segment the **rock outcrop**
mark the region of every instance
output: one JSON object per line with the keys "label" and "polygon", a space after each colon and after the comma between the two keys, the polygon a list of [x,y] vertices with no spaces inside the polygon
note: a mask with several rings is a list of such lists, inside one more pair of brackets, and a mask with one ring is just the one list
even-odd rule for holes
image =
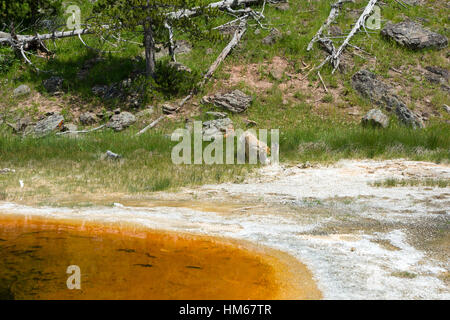
{"label": "rock outcrop", "polygon": [[361,70],[352,76],[352,87],[363,96],[369,99],[390,112],[394,112],[400,121],[406,125],[412,126],[414,128],[420,128],[424,127],[422,120],[415,115],[400,99],[399,97],[392,93],[391,87],[377,79],[376,75],[366,70]]}
{"label": "rock outcrop", "polygon": [[381,110],[377,109],[371,109],[362,119],[362,124],[366,126],[380,127],[384,128],[388,127],[389,123],[389,119]]}
{"label": "rock outcrop", "polygon": [[98,122],[98,118],[97,117],[94,113],[90,112],[84,112],[86,113],[82,113],[79,118],[80,123],[84,125],[91,125]]}
{"label": "rock outcrop", "polygon": [[239,90],[235,90],[228,93],[221,94],[217,94],[213,96],[207,96],[203,97],[203,103],[211,103],[215,105],[226,109],[234,113],[240,113],[245,111],[250,105],[252,101],[252,97],[246,94]]}
{"label": "rock outcrop", "polygon": [[54,113],[39,121],[38,121],[34,127],[33,131],[36,136],[41,136],[46,135],[56,130],[61,130],[63,126],[64,122],[64,118],[61,114],[57,113]]}
{"label": "rock outcrop", "polygon": [[47,92],[52,93],[60,92],[62,90],[63,82],[64,84],[64,79],[60,77],[56,76],[53,76],[43,81],[43,85]]}
{"label": "rock outcrop", "polygon": [[415,22],[411,21],[405,21],[400,23],[394,24],[389,23],[385,26],[381,32],[381,34],[387,37],[392,39],[398,43],[413,50],[417,50],[427,48],[436,48],[440,49],[446,47],[448,44],[448,39],[444,36],[440,34],[430,31],[424,28],[419,24]]}
{"label": "rock outcrop", "polygon": [[208,140],[214,139],[225,134],[230,133],[234,131],[232,120],[228,118],[220,118],[222,119],[217,119],[203,122],[203,126],[202,133],[204,138]]}
{"label": "rock outcrop", "polygon": [[110,128],[116,131],[121,131],[128,127],[136,122],[136,119],[134,115],[128,112],[121,112],[121,113],[113,115],[110,120],[107,124],[106,127]]}
{"label": "rock outcrop", "polygon": [[31,93],[31,89],[26,85],[23,84],[18,87],[13,91],[13,95],[14,97],[18,97],[26,95]]}

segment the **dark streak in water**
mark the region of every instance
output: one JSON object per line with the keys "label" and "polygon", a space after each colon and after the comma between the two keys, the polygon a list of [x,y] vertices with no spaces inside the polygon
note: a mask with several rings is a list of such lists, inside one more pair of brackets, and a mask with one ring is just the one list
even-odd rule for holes
{"label": "dark streak in water", "polygon": [[144,267],[149,268],[154,266],[150,264],[149,264],[133,264],[136,266]]}
{"label": "dark streak in water", "polygon": [[203,269],[201,267],[197,266],[186,266],[186,268],[193,269]]}
{"label": "dark streak in water", "polygon": [[15,255],[25,255],[30,254],[36,252],[36,250],[13,250],[9,252]]}
{"label": "dark streak in water", "polygon": [[155,256],[151,255],[148,253],[146,253],[146,256],[150,258],[158,258]]}
{"label": "dark streak in water", "polygon": [[0,238],[0,242],[4,242],[7,241],[7,240]]}
{"label": "dark streak in water", "polygon": [[130,253],[137,252],[133,249],[117,249],[117,251],[122,252]]}

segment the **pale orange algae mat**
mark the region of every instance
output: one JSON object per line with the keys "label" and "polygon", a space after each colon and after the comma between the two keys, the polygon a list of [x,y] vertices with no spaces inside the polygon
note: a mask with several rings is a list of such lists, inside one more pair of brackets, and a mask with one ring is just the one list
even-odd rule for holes
{"label": "pale orange algae mat", "polygon": [[[287,299],[318,299],[322,297],[308,269],[294,258],[281,252],[239,241],[169,232],[151,231],[142,228],[92,224],[87,225],[77,221],[60,221],[2,216],[0,220],[0,268],[2,275],[0,294],[3,298],[16,299]],[[69,265],[78,265],[81,271],[81,289],[68,290],[66,282],[68,277],[66,270]]]}

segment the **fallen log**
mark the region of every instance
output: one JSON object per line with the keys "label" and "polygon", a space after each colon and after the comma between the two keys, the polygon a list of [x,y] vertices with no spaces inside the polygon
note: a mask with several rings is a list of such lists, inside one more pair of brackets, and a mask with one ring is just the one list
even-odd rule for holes
{"label": "fallen log", "polygon": [[342,44],[334,54],[331,58],[334,66],[332,73],[334,73],[337,69],[339,67],[340,61],[339,57],[349,43],[350,39],[359,31],[361,27],[365,27],[365,21],[372,11],[378,0],[370,0],[354,26]]}
{"label": "fallen log", "polygon": [[222,51],[217,58],[210,67],[200,83],[201,88],[212,75],[221,63],[228,55],[231,51],[239,42],[246,31],[247,27],[247,22],[245,18],[244,20],[240,22],[238,29],[235,32],[232,38],[228,44]]}
{"label": "fallen log", "polygon": [[157,119],[155,120],[151,123],[141,130],[136,134],[138,136],[144,133],[148,130],[154,127],[155,126],[162,120],[166,117],[166,115],[162,115]]}
{"label": "fallen log", "polygon": [[326,28],[327,30],[331,24],[335,21],[339,14],[343,4],[347,2],[353,2],[353,0],[338,0],[336,3],[332,4],[331,8],[330,13],[326,21],[320,28],[309,43],[307,47],[307,51],[311,50],[315,42],[317,42],[321,37]]}
{"label": "fallen log", "polygon": [[101,126],[91,129],[87,130],[73,131],[69,131],[59,132],[55,134],[57,135],[76,134],[83,133],[88,133],[96,131],[101,129],[105,127],[105,125],[101,125]]}
{"label": "fallen log", "polygon": [[[247,5],[261,3],[264,1],[258,0],[224,0],[222,1],[215,2],[206,6],[207,9],[221,9],[221,10],[229,8],[236,7],[243,5]],[[172,19],[179,19],[193,16],[197,14],[203,8],[199,7],[196,7],[191,9],[183,9],[173,12],[167,14],[167,18]]]}
{"label": "fallen log", "polygon": [[36,41],[52,40],[53,39],[71,37],[76,36],[80,36],[86,34],[91,34],[94,32],[87,28],[82,29],[75,29],[71,31],[66,31],[54,32],[49,34],[35,35],[16,35],[15,37],[11,37],[11,35],[3,33],[0,39],[0,44],[4,44],[6,43],[14,45],[18,43],[24,44],[25,43]]}

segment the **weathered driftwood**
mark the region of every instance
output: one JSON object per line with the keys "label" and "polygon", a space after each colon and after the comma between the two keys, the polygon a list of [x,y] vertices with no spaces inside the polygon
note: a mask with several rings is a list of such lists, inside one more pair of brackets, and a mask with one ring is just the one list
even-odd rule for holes
{"label": "weathered driftwood", "polygon": [[350,32],[345,38],[345,39],[341,46],[336,50],[335,50],[334,46],[329,47],[328,39],[318,39],[326,47],[327,51],[331,50],[332,51],[321,64],[310,71],[305,77],[308,76],[311,71],[315,70],[319,70],[330,60],[334,68],[332,72],[333,74],[339,66],[340,62],[340,56],[349,44],[350,39],[362,28],[360,27],[365,27],[365,22],[367,18],[373,10],[374,7],[378,0],[370,0],[363,12],[358,19],[356,23]]}
{"label": "weathered driftwood", "polygon": [[239,25],[232,38],[228,44],[222,51],[217,58],[210,67],[207,72],[204,76],[199,86],[203,86],[206,82],[212,75],[225,58],[226,58],[233,48],[239,43],[247,28],[247,20],[245,19],[245,20],[241,21]]}
{"label": "weathered driftwood", "polygon": [[331,73],[334,73],[339,66],[340,62],[339,58],[342,53],[346,47],[349,43],[350,39],[360,30],[360,28],[365,26],[365,22],[367,18],[373,10],[374,7],[378,1],[379,0],[370,0],[354,26],[342,44],[337,50],[331,58],[334,66],[333,72]]}
{"label": "weathered driftwood", "polygon": [[0,37],[0,44],[7,44],[5,43],[14,44],[21,43],[23,44],[35,41],[40,41],[56,39],[76,36],[93,33],[93,31],[87,28],[82,29],[78,29],[70,31],[64,31],[54,32],[49,34],[35,35],[17,35],[13,37],[9,34],[3,33],[3,37]]}
{"label": "weathered driftwood", "polygon": [[[236,7],[243,5],[256,4],[264,1],[260,0],[225,0],[221,1],[215,2],[206,6],[207,9],[221,9],[221,10],[229,8]],[[190,9],[183,9],[173,12],[167,14],[168,19],[177,19],[189,17],[194,16],[201,10],[201,7],[197,7]]]}
{"label": "weathered driftwood", "polygon": [[105,125],[101,125],[101,126],[91,129],[87,130],[73,131],[69,131],[59,132],[55,134],[57,135],[76,134],[83,133],[88,133],[92,132],[97,131],[105,127]]}
{"label": "weathered driftwood", "polygon": [[326,86],[320,73],[320,71],[318,71],[318,75],[321,82],[324,88],[325,92],[329,93],[328,92],[328,90]]}
{"label": "weathered driftwood", "polygon": [[158,123],[166,117],[165,115],[162,115],[151,123],[141,130],[136,134],[138,136],[144,133],[148,130],[152,128],[158,124]]}
{"label": "weathered driftwood", "polygon": [[311,50],[315,42],[316,42],[321,38],[324,31],[329,28],[330,25],[335,21],[339,14],[343,4],[347,2],[353,2],[353,0],[338,0],[336,3],[332,4],[331,8],[330,13],[326,21],[320,28],[309,43],[307,47],[307,51]]}

